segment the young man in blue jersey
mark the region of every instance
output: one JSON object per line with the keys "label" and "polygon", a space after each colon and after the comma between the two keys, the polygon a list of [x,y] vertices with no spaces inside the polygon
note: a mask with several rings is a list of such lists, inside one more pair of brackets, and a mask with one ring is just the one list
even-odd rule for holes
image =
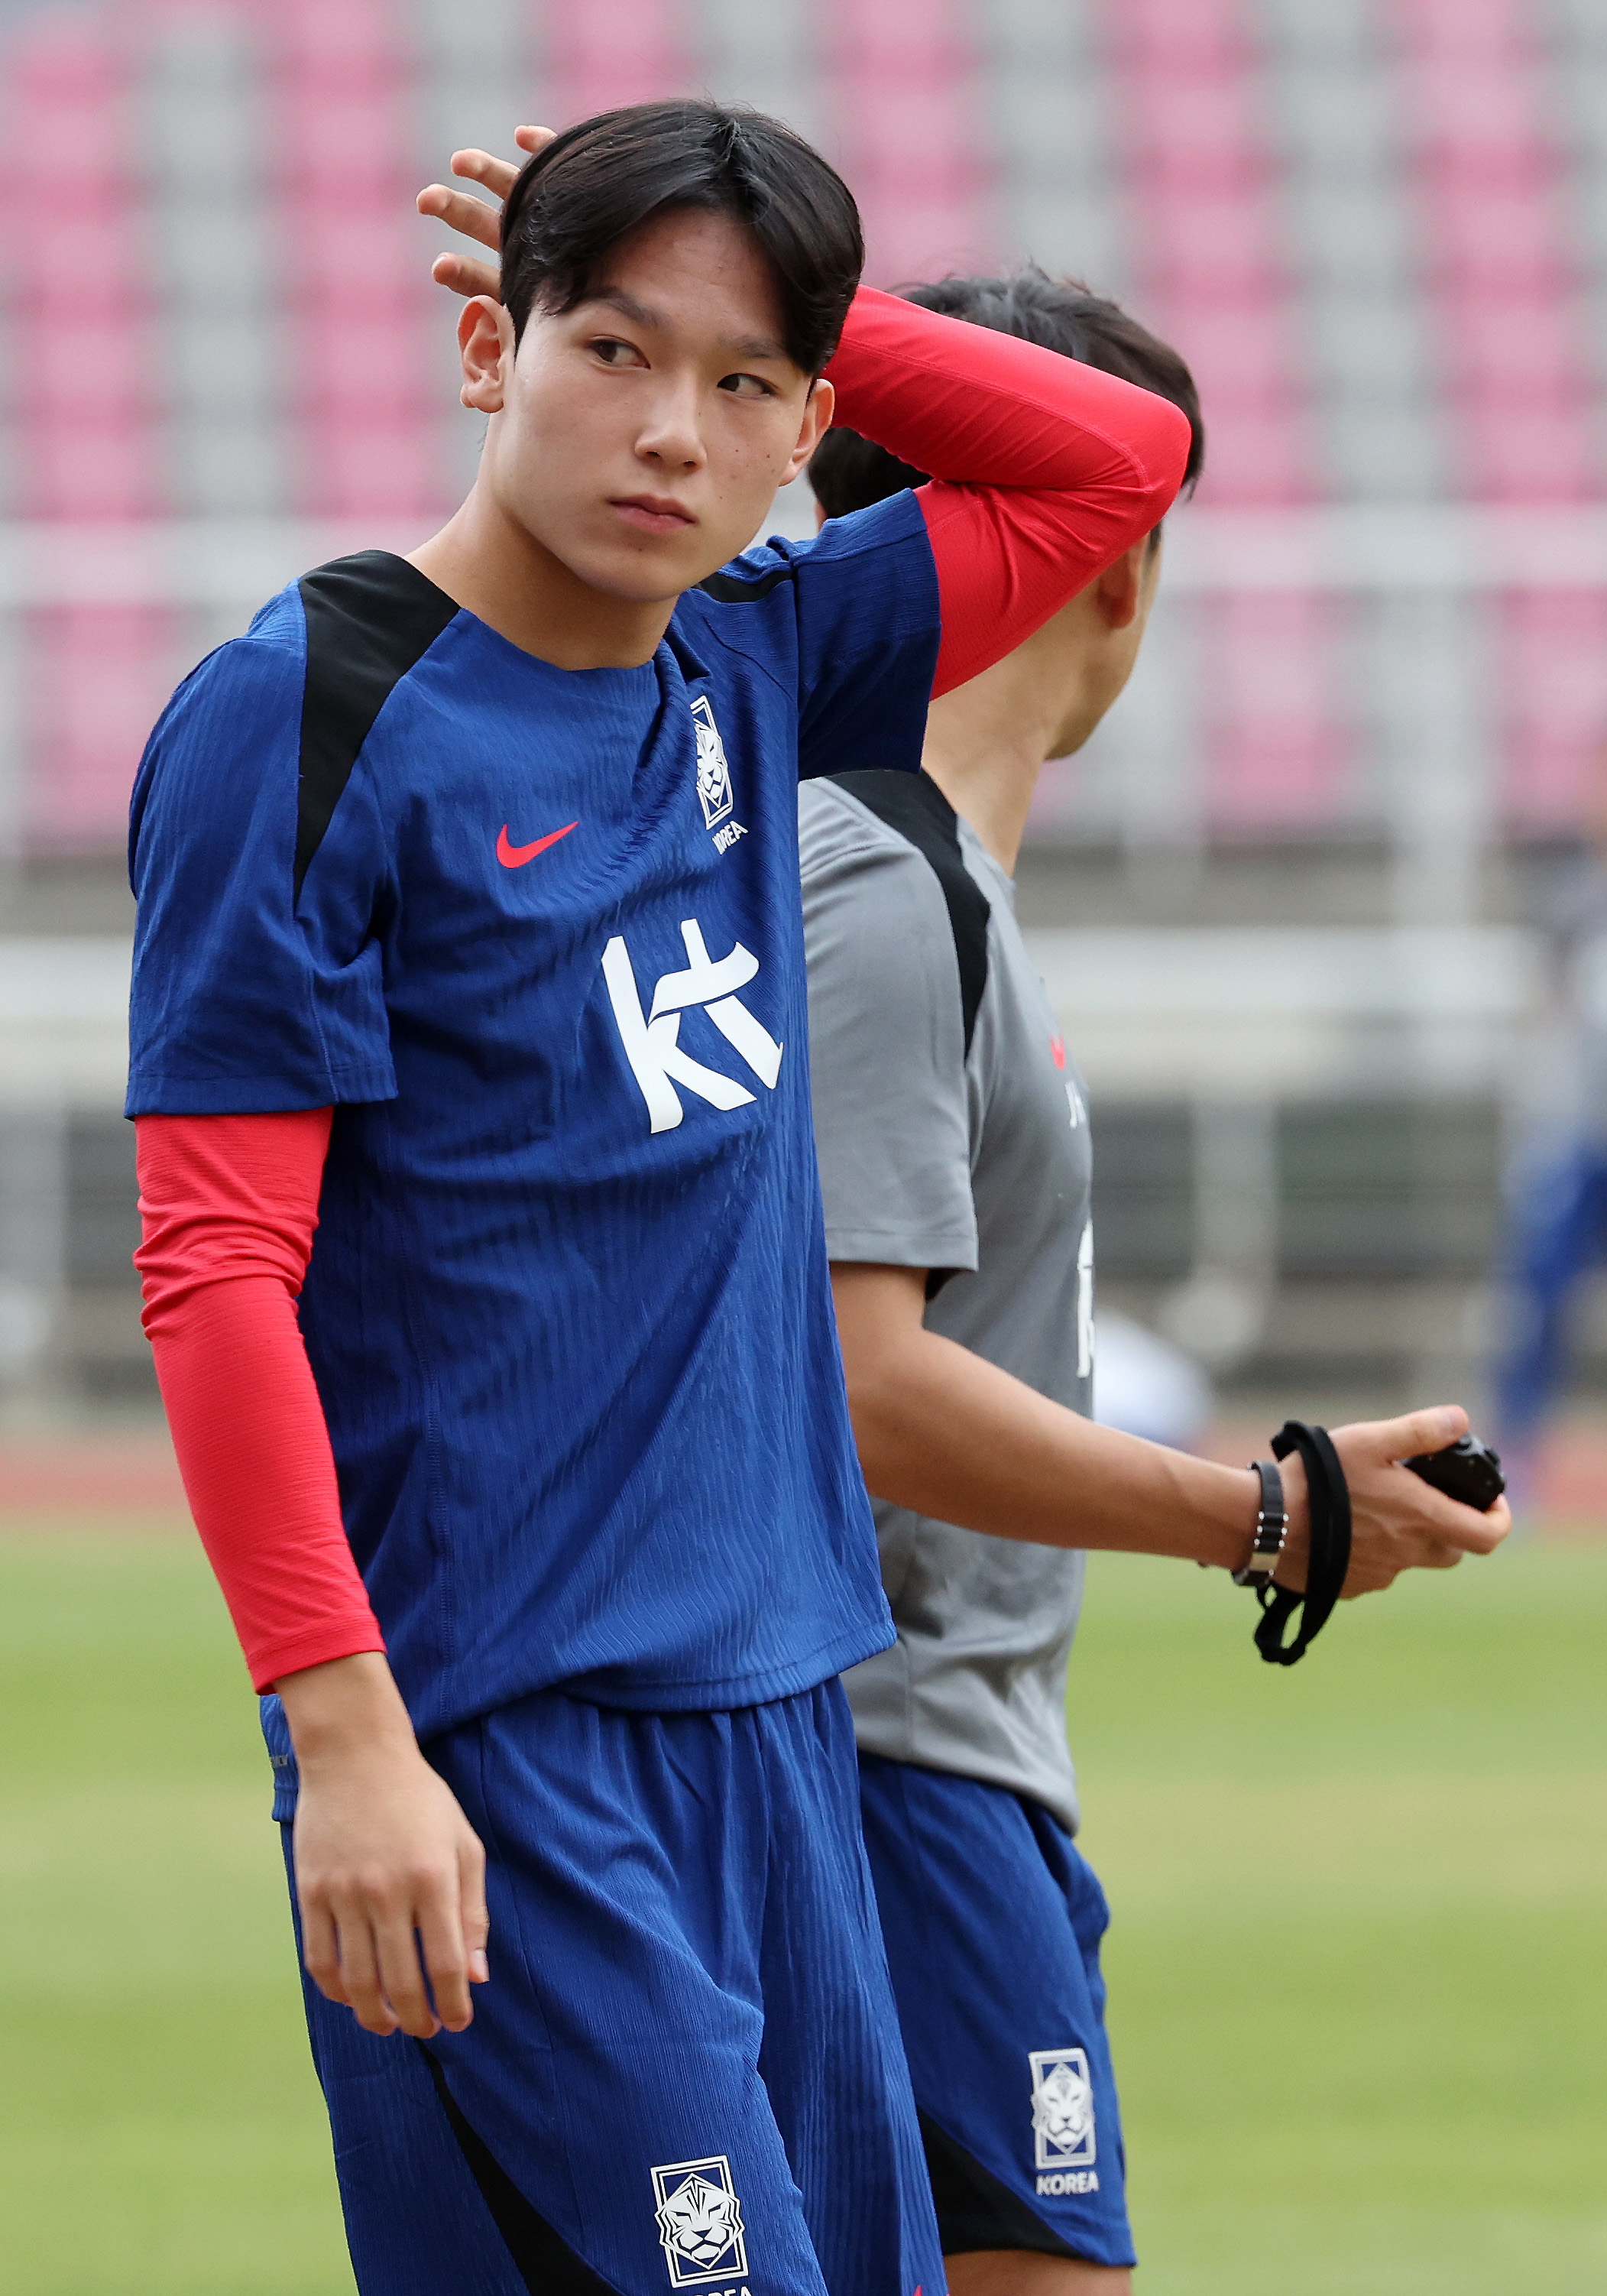
{"label": "young man in blue jersey", "polygon": [[[943,2270],[858,1828],[852,1732],[836,1676],[890,1637],[835,1344],[808,1097],[795,783],[855,754],[915,769],[928,699],[1004,654],[1158,522],[1182,475],[1188,427],[1173,406],[1108,376],[862,291],[853,202],[828,167],[784,128],[698,102],[605,114],[548,143],[512,187],[503,225],[503,300],[476,297],[461,324],[464,402],[490,418],[479,479],[461,512],[407,560],[373,552],[307,574],[184,683],[154,734],[135,789],[130,852],[138,904],[129,1111],[138,1120],[148,1325],[191,1500],[266,1702],[354,2263],[366,2292],[743,2288],[769,2296],[938,2289]],[[844,417],[937,478],[805,547],[777,544],[728,563],[832,419]]]}
{"label": "young man in blue jersey", "polygon": [[[1011,873],[1044,759],[1080,747],[1131,674],[1160,570],[1160,534],[1152,530],[1007,658],[933,705],[920,775],[885,769],[860,745],[846,772],[805,782],[799,794],[816,1114],[836,1302],[861,1453],[873,1489],[898,1641],[850,1673],[864,1816],[952,2287],[971,2296],[1055,2296],[1127,2287],[1132,2255],[1121,2137],[1098,1966],[1104,1899],[1070,1839],[1078,1821],[1062,1705],[1086,1546],[1157,1552],[1237,1569],[1250,1550],[1258,1479],[1099,1429],[1086,1417],[1094,1355],[1088,1128],[1084,1094],[1013,919]],[[1351,1484],[1355,1530],[1349,1593],[1386,1587],[1403,1567],[1440,1567],[1499,1543],[1508,1518],[1459,1508],[1395,1464],[1462,1431],[1463,1414],[1442,1408],[1335,1434]],[[1113,305],[1032,274],[906,291],[915,301],[1115,373],[1173,399],[1192,419],[1191,477],[1199,466],[1198,403],[1183,362]],[[923,473],[870,440],[836,429],[811,465],[824,509],[847,516],[923,482]],[[1287,1469],[1291,1529],[1280,1576],[1300,1584],[1306,1520],[1298,1460]],[[436,275],[463,291],[496,291],[496,270],[462,257],[441,259]],[[430,209],[484,237],[485,212],[437,192]],[[462,168],[500,193],[512,172],[477,153]]]}

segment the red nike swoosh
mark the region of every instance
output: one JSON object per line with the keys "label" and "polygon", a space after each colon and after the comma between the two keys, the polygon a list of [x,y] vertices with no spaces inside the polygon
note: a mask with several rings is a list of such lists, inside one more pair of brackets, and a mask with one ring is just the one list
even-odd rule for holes
{"label": "red nike swoosh", "polygon": [[578,825],[578,822],[573,822],[528,845],[516,847],[509,842],[507,824],[500,830],[496,846],[496,857],[504,867],[514,868],[521,866],[565,836]]}

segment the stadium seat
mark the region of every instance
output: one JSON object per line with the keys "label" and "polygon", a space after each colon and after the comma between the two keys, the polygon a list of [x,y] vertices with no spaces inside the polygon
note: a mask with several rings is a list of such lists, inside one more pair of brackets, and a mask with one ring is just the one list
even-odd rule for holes
{"label": "stadium seat", "polygon": [[29,616],[22,701],[25,731],[35,766],[23,809],[24,833],[32,843],[56,850],[105,848],[126,823],[131,783],[146,736],[182,668],[176,619],[161,608],[97,606],[40,610]]}
{"label": "stadium seat", "polygon": [[1128,69],[1193,75],[1239,70],[1254,62],[1255,50],[1250,27],[1234,0],[1122,0],[1122,5],[1102,12],[1106,50]]}
{"label": "stadium seat", "polygon": [[1291,340],[1288,312],[1271,298],[1234,305],[1193,293],[1168,297],[1168,323],[1191,365],[1209,380],[1210,430],[1226,408],[1257,409],[1275,416],[1280,409],[1305,403],[1305,384],[1295,346]]}
{"label": "stadium seat", "polygon": [[1332,601],[1314,592],[1228,594],[1209,603],[1201,650],[1211,666],[1203,701],[1209,770],[1208,809],[1210,824],[1220,835],[1239,836],[1316,830],[1341,817],[1347,808],[1349,741],[1341,716],[1335,687],[1335,630]]}
{"label": "stadium seat", "polygon": [[[4,112],[8,168],[8,323],[13,512],[29,519],[78,522],[145,518],[168,508],[160,426],[161,396],[152,335],[154,285],[135,208],[138,162],[134,57],[95,18],[51,11],[17,27],[5,63]],[[175,619],[161,608],[85,606],[30,611],[20,647],[24,787],[8,797],[29,841],[52,847],[104,846],[119,835],[140,749],[174,669]],[[50,201],[37,211],[30,202],[41,179],[50,184]]]}
{"label": "stadium seat", "polygon": [[869,276],[881,283],[987,262],[996,253],[988,194],[992,172],[988,126],[963,10],[957,0],[896,0],[873,12],[853,0],[829,0],[819,19],[827,107],[843,165],[859,196],[866,229]]}
{"label": "stadium seat", "polygon": [[1161,292],[1203,300],[1224,299],[1250,303],[1278,300],[1287,275],[1275,214],[1261,193],[1240,190],[1201,194],[1146,178],[1134,185],[1132,206],[1143,221],[1148,270]]}
{"label": "stadium seat", "polygon": [[546,83],[551,91],[555,123],[584,117],[592,112],[690,88],[693,76],[685,44],[683,12],[668,0],[585,0],[585,4],[542,12],[546,36]]}
{"label": "stadium seat", "polygon": [[1538,79],[1534,14],[1513,0],[1481,0],[1451,10],[1440,0],[1401,0],[1396,30],[1403,116],[1409,121],[1411,172],[1429,299],[1467,487],[1476,494],[1506,499],[1576,500],[1598,489],[1603,474],[1587,405],[1592,381],[1575,302],[1580,262],[1561,202],[1562,153],[1552,113]]}
{"label": "stadium seat", "polygon": [[1575,826],[1587,813],[1600,786],[1607,741],[1607,595],[1601,589],[1519,592],[1504,600],[1497,625],[1498,689],[1504,702],[1505,809],[1508,823],[1522,835],[1553,837]]}
{"label": "stadium seat", "polygon": [[415,171],[411,164],[406,20],[400,9],[380,0],[329,12],[315,0],[289,0],[263,42],[275,158],[274,191],[292,378],[287,395],[299,508],[318,514],[429,518],[448,507],[452,491],[432,356],[435,319],[422,237],[410,211]]}
{"label": "stadium seat", "polygon": [[1216,74],[1193,79],[1156,73],[1147,86],[1143,107],[1134,107],[1126,144],[1131,163],[1151,184],[1163,182],[1180,193],[1193,190],[1205,196],[1259,184],[1268,172],[1267,154],[1257,130],[1251,92],[1242,77]]}

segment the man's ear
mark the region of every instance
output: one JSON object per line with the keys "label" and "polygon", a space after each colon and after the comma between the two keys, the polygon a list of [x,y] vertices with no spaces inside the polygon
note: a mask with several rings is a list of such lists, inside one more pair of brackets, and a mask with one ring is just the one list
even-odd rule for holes
{"label": "man's ear", "polygon": [[1116,559],[1097,579],[1094,588],[1099,611],[1108,628],[1115,631],[1129,627],[1137,615],[1142,599],[1146,560],[1150,545],[1147,537]]}
{"label": "man's ear", "polygon": [[816,378],[811,385],[797,443],[780,482],[784,485],[798,476],[831,426],[834,409],[834,387],[823,378]]}
{"label": "man's ear", "polygon": [[463,380],[460,396],[463,406],[488,414],[501,411],[504,403],[506,377],[514,352],[512,324],[505,308],[493,298],[477,294],[465,304],[459,316],[457,330]]}

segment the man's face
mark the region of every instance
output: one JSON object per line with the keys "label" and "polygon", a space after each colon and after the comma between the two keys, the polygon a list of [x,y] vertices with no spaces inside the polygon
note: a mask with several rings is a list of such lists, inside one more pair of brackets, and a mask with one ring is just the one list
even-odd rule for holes
{"label": "man's face", "polygon": [[831,419],[831,386],[809,380],[785,354],[775,284],[759,249],[732,217],[693,210],[659,218],[619,243],[589,299],[562,316],[533,310],[515,355],[506,313],[500,313],[502,358],[470,371],[474,308],[464,318],[465,399],[492,414],[482,476],[504,513],[585,584],[605,594],[643,604],[671,599],[713,571],[751,541],[778,487],[797,473]]}

